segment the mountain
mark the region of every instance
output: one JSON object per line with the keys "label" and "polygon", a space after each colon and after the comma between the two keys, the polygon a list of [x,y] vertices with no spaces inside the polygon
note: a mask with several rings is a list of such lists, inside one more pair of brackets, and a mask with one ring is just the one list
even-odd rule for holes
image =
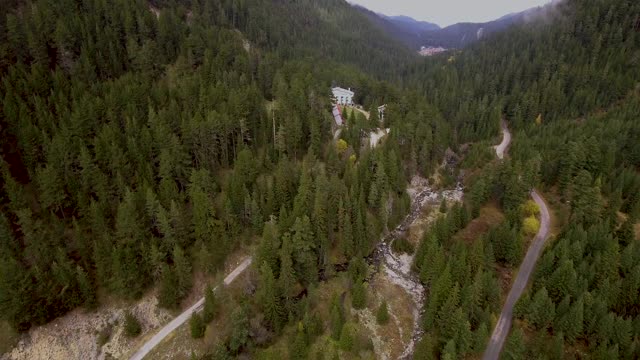
{"label": "mountain", "polygon": [[436,24],[424,21],[419,21],[407,16],[388,16],[381,14],[379,16],[386,18],[386,19],[409,32],[420,33],[427,31],[439,30],[440,26]]}
{"label": "mountain", "polygon": [[462,48],[483,38],[490,34],[504,30],[515,24],[523,22],[528,15],[533,15],[538,9],[530,9],[519,13],[509,14],[504,16],[496,20],[484,23],[459,23],[451,25],[441,29],[425,31],[421,33],[420,40],[423,46],[441,46],[447,48]]}
{"label": "mountain", "polygon": [[383,25],[372,24],[371,18],[343,0],[328,0],[318,1],[310,0],[288,1],[256,0],[247,0],[239,2],[232,1],[234,11],[226,12],[222,15],[252,43],[259,48],[275,51],[290,59],[308,56],[319,57],[355,66],[367,72],[390,77],[390,73],[398,70],[398,64],[408,64],[415,60],[415,55],[398,41],[392,30],[388,33]]}
{"label": "mountain", "polygon": [[352,5],[362,13],[375,25],[391,37],[416,50],[423,46],[428,47],[462,48],[483,38],[490,34],[504,30],[515,24],[521,23],[536,14],[542,8],[533,8],[517,13],[508,14],[490,22],[480,23],[458,23],[442,28],[435,24],[416,20],[407,16],[390,16],[376,13],[357,5]]}
{"label": "mountain", "polygon": [[378,29],[390,37],[404,44],[411,49],[418,49],[421,45],[421,34],[429,28],[433,29],[438,25],[426,23],[422,24],[408,17],[390,17],[371,11],[364,7],[357,5],[353,5],[353,8],[363,15]]}

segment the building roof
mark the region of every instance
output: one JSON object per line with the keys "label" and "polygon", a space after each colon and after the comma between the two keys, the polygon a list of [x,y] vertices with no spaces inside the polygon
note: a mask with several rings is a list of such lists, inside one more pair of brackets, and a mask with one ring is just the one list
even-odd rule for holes
{"label": "building roof", "polygon": [[354,92],[349,89],[345,89],[340,87],[333,87],[332,90],[334,92],[342,92],[347,93],[353,96],[354,94]]}
{"label": "building roof", "polygon": [[338,126],[342,126],[343,125],[343,121],[339,106],[337,106],[337,105],[333,107],[333,111],[332,111],[335,121]]}

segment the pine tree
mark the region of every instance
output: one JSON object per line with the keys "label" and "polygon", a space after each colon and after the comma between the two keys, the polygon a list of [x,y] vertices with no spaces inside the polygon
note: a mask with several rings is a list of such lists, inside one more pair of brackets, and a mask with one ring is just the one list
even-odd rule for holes
{"label": "pine tree", "polygon": [[576,222],[590,224],[596,222],[599,218],[602,208],[599,188],[593,185],[592,175],[587,170],[580,170],[575,178],[572,208],[572,217]]}
{"label": "pine tree", "polygon": [[489,331],[485,322],[483,322],[474,333],[473,352],[477,354],[481,354],[486,347],[489,336]]}
{"label": "pine tree", "polygon": [[363,281],[357,281],[353,284],[352,291],[352,305],[354,309],[365,309],[367,300],[366,297],[366,288],[362,282]]}
{"label": "pine tree", "polygon": [[214,319],[215,319],[218,314],[219,310],[219,306],[218,301],[214,292],[210,285],[207,285],[205,289],[205,300],[202,315],[203,322],[206,324],[210,323]]}
{"label": "pine tree", "polygon": [[339,341],[339,347],[344,351],[349,352],[353,350],[355,343],[355,331],[354,327],[350,323],[346,323],[342,328]]}
{"label": "pine tree", "polygon": [[378,325],[385,325],[389,322],[389,317],[388,308],[386,300],[383,300],[376,314],[376,318]]}
{"label": "pine tree", "polygon": [[347,209],[347,213],[344,218],[341,231],[341,241],[340,243],[343,254],[348,259],[354,256],[355,254],[354,238],[351,217]]}
{"label": "pine tree", "polygon": [[97,304],[97,298],[95,289],[93,285],[90,281],[86,272],[78,265],[76,268],[78,286],[84,302],[84,306],[90,309],[96,308]]}
{"label": "pine tree", "polygon": [[258,296],[259,303],[261,304],[264,312],[266,321],[269,323],[272,329],[279,331],[281,327],[282,311],[279,301],[279,297],[276,291],[276,285],[273,273],[267,262],[264,261],[260,269],[260,278],[261,278]]}
{"label": "pine tree", "polygon": [[340,301],[337,295],[334,295],[331,302],[330,309],[330,321],[331,337],[336,341],[340,339],[341,334],[344,324],[344,317],[341,306]]}
{"label": "pine tree", "polygon": [[291,255],[291,242],[289,233],[285,233],[282,238],[282,247],[280,251],[280,273],[278,283],[279,288],[282,295],[285,300],[286,308],[288,310],[290,300],[293,295],[294,287],[296,283],[296,276],[293,267],[293,263]]}
{"label": "pine tree", "polygon": [[503,357],[508,360],[516,360],[523,359],[525,354],[525,349],[524,334],[522,330],[517,326],[508,337],[503,351]]}
{"label": "pine tree", "polygon": [[302,218],[296,218],[295,222],[291,230],[292,232],[291,243],[293,251],[292,255],[294,260],[294,265],[297,273],[300,278],[308,283],[314,283],[317,279],[318,274],[317,265],[318,262],[315,250],[316,246],[311,225],[309,218],[306,215]]}
{"label": "pine tree", "polygon": [[167,265],[165,265],[162,272],[162,277],[160,289],[159,296],[158,295],[159,306],[170,309],[175,308],[178,304],[181,297],[179,287],[178,278],[176,274],[175,270]]}
{"label": "pine tree", "polygon": [[278,266],[278,251],[280,244],[277,225],[273,222],[265,222],[261,239],[256,252],[256,263],[261,264],[265,261],[277,274]]}
{"label": "pine tree", "polygon": [[534,327],[538,329],[546,329],[555,316],[555,305],[549,297],[546,288],[543,287],[537,291],[529,305],[527,311],[527,318]]}
{"label": "pine tree", "polygon": [[180,295],[180,297],[184,297],[189,291],[191,289],[192,283],[191,265],[184,252],[180,246],[176,245],[173,250],[173,258],[175,270],[176,275],[178,284],[178,292]]}
{"label": "pine tree", "polygon": [[191,337],[195,339],[198,339],[203,337],[206,329],[206,325],[201,316],[195,312],[193,312],[190,318],[189,324],[190,328]]}
{"label": "pine tree", "polygon": [[451,339],[446,344],[442,352],[441,360],[453,360],[458,358],[458,354],[456,352],[456,345],[455,340]]}
{"label": "pine tree", "polygon": [[241,306],[232,312],[231,319],[232,329],[230,338],[229,343],[229,348],[233,354],[238,354],[241,349],[246,346],[249,340],[249,321],[247,315],[246,309]]}

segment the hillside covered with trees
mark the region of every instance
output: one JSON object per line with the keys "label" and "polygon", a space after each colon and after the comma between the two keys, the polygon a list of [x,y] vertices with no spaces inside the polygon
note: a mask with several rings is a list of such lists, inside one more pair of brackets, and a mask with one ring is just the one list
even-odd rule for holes
{"label": "hillside covered with trees", "polygon": [[[267,46],[247,49],[234,25],[242,29],[256,4],[230,2],[156,3],[157,9],[142,1],[120,1],[113,7],[102,1],[40,1],[11,10],[6,16],[7,39],[2,51],[2,193],[0,285],[0,314],[19,330],[42,324],[78,306],[95,307],[102,292],[123,298],[137,298],[154,284],[160,286],[160,305],[172,308],[190,291],[193,270],[216,272],[230,252],[263,233],[264,222],[274,218],[264,231],[290,238],[291,264],[302,284],[316,282],[321,271],[330,264],[329,249],[340,248],[343,259],[369,253],[377,234],[388,224],[393,225],[409,205],[404,190],[407,174],[401,164],[419,149],[415,170],[427,172],[445,150],[448,128],[441,117],[419,97],[410,96],[408,108],[430,114],[430,122],[408,119],[403,126],[413,130],[398,134],[374,153],[353,147],[347,155],[328,144],[331,121],[328,87],[337,79],[357,85],[362,101],[369,104],[396,99],[399,91],[335,60],[355,49],[348,44],[336,46],[329,56],[316,58],[284,53],[278,40],[270,39]],[[381,202],[394,204],[383,218]],[[389,53],[388,58],[380,57],[381,64],[398,54]],[[246,28],[250,40],[257,34]],[[398,119],[404,119],[407,113],[397,112]],[[367,125],[352,120],[352,127]],[[281,270],[272,265],[276,277]],[[367,175],[373,168],[377,177]]]}
{"label": "hillside covered with trees", "polygon": [[[94,309],[109,298],[133,301],[156,287],[160,306],[175,310],[191,292],[195,273],[217,274],[229,255],[240,249],[254,249],[256,287],[232,315],[231,334],[205,358],[225,359],[243,354],[277,358],[307,358],[309,348],[322,334],[357,356],[354,325],[337,295],[326,305],[314,291],[339,269],[346,270],[352,307],[361,309],[366,300],[367,259],[384,233],[398,225],[411,206],[405,187],[415,174],[427,177],[437,171],[448,148],[463,156],[465,202],[446,207],[416,248],[413,268],[426,290],[421,340],[416,348],[415,359],[475,357],[481,355],[501,306],[500,271],[518,269],[528,232],[523,217],[535,214],[525,206],[529,189],[543,189],[566,214],[540,260],[530,288],[518,306],[514,328],[503,355],[513,360],[546,353],[548,359],[572,357],[637,359],[640,355],[640,244],[634,231],[640,215],[640,130],[638,126],[640,67],[640,4],[631,0],[564,1],[554,4],[535,22],[523,23],[458,52],[423,60],[390,38],[345,1],[189,0],[80,0],[4,1],[0,23],[0,178],[0,318],[22,332],[79,308]],[[370,121],[355,111],[348,115],[339,147],[333,142],[330,87],[337,83],[357,89],[356,101],[373,110]],[[504,214],[504,221],[470,243],[457,236],[491,202]],[[489,147],[503,117],[516,132],[510,159],[496,164]],[[362,134],[378,126],[376,107],[387,103],[384,125],[392,130],[375,150],[362,144]],[[193,317],[191,333],[201,337],[202,319]],[[326,307],[331,319],[319,319],[319,306]]]}

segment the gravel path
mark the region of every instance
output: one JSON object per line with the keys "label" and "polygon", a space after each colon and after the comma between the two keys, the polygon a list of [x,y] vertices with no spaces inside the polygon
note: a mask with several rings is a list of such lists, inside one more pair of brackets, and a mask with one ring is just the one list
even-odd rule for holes
{"label": "gravel path", "polygon": [[502,121],[501,126],[503,134],[503,139],[502,141],[499,145],[495,146],[497,156],[499,159],[503,159],[507,149],[511,141],[512,136],[507,126],[506,121]]}
{"label": "gravel path", "polygon": [[[141,360],[156,346],[166,337],[172,332],[188,320],[194,312],[199,312],[203,309],[204,301],[204,296],[192,306],[174,319],[164,327],[138,350],[129,360]],[[224,280],[224,285],[228,285],[234,281],[240,274],[244,272],[253,260],[250,257],[246,259],[227,276]],[[219,287],[217,287],[212,290],[214,291]]]}
{"label": "gravel path", "polygon": [[[541,211],[541,226],[530,247],[520,267],[516,278],[505,302],[500,316],[484,354],[483,360],[496,360],[498,359],[512,324],[513,308],[522,294],[526,286],[549,233],[550,225],[550,216],[549,211],[542,197],[538,194],[536,190],[532,190],[531,195],[533,199],[538,205]],[[504,136],[503,141],[496,149],[497,156],[502,159],[504,155],[504,151],[508,146],[511,141],[511,135],[504,122],[502,126]]]}

